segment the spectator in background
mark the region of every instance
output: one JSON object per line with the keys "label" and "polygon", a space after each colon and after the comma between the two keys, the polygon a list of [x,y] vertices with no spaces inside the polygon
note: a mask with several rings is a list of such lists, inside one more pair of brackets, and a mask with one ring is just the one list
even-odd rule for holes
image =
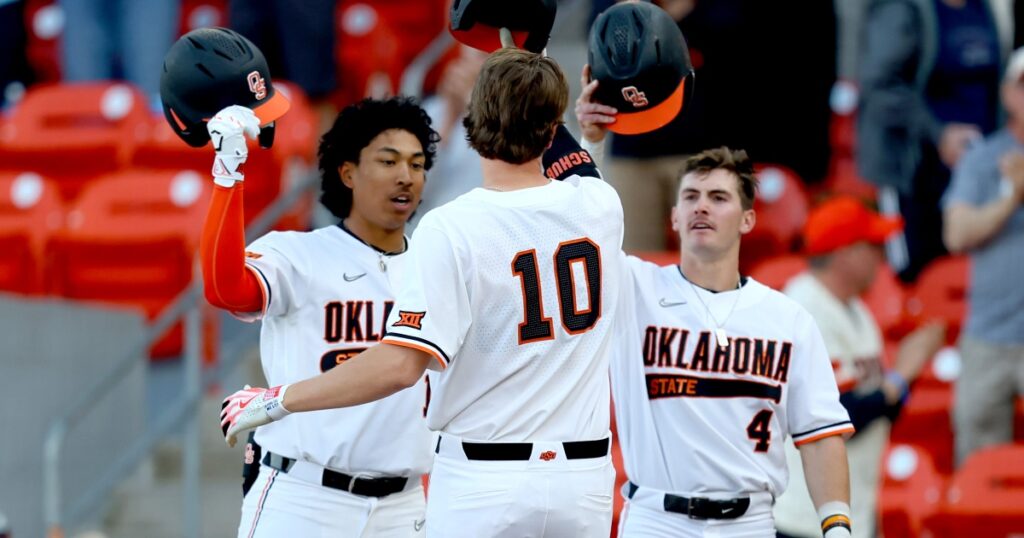
{"label": "spectator in background", "polygon": [[[721,146],[744,147],[755,162],[773,162],[793,168],[806,182],[823,180],[829,159],[828,126],[830,117],[829,96],[836,72],[836,35],[834,6],[832,1],[809,0],[774,2],[759,0],[655,0],[677,21],[687,42],[696,76],[693,97],[686,111],[665,127],[644,135],[612,135],[605,174],[622,198],[627,223],[624,245],[627,250],[661,250],[667,247],[669,202],[675,199],[678,173],[685,156]],[[594,1],[595,15],[615,2],[607,0]]]}
{"label": "spectator in background", "polygon": [[881,187],[880,206],[886,214],[902,214],[906,225],[903,233],[888,245],[889,260],[903,281],[912,282],[929,261],[945,253],[941,237],[942,221],[939,200],[949,182],[949,170],[956,164],[968,146],[996,128],[999,116],[998,87],[999,73],[1011,46],[1012,34],[1009,0],[872,0],[866,13],[859,78],[861,99],[857,122],[858,166],[862,176]]}
{"label": "spectator in background", "polygon": [[960,464],[975,450],[990,445],[1009,442],[1013,439],[1014,397],[1024,394],[1024,289],[1018,283],[1024,262],[1024,210],[1020,207],[1024,196],[1024,51],[1023,47],[1014,53],[1007,68],[1001,90],[1002,102],[1008,116],[1007,126],[971,149],[956,167],[950,186],[943,199],[944,217],[943,239],[951,252],[969,254],[971,263],[967,316],[959,343],[963,366],[955,388],[954,419],[956,458]]}
{"label": "spectator in background", "polygon": [[154,100],[158,99],[161,68],[164,56],[179,34],[180,0],[60,0],[59,4],[64,12],[66,23],[61,40],[61,57],[64,80],[72,82],[119,79],[134,84]]}
{"label": "spectator in background", "polygon": [[410,222],[410,228],[414,228],[426,213],[481,185],[480,166],[480,157],[468,144],[463,123],[472,90],[487,53],[459,44],[459,55],[445,67],[438,84],[437,94],[424,100],[423,105],[438,130],[441,139],[430,178],[425,185],[421,204]]}
{"label": "spectator in background", "polygon": [[[832,359],[841,395],[840,399],[857,431],[847,442],[851,485],[851,503],[854,537],[873,537],[878,473],[882,451],[888,438],[890,422],[898,415],[912,383],[924,365],[943,345],[945,334],[944,325],[936,323],[927,324],[908,335],[900,344],[893,369],[886,371],[880,359],[884,348],[880,328],[860,297],[870,286],[883,260],[882,243],[902,227],[899,219],[883,217],[869,210],[856,197],[840,196],[825,202],[811,212],[805,227],[804,240],[810,264],[809,270],[791,280],[783,292],[806,308],[815,320],[824,338],[826,348]],[[775,505],[776,525],[781,535],[813,538],[821,535],[814,508],[801,476],[802,470],[800,455],[792,443],[787,441],[787,461],[792,474],[788,488]]]}

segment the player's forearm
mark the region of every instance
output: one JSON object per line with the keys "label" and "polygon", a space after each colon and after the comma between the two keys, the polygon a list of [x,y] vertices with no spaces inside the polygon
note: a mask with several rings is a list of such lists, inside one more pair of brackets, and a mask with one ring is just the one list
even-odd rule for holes
{"label": "player's forearm", "polygon": [[200,242],[200,254],[205,296],[209,303],[217,307],[237,312],[254,312],[260,310],[263,304],[263,292],[255,276],[245,268],[245,254],[242,183],[238,182],[232,187],[215,186],[209,209],[206,216]]}
{"label": "player's forearm", "polygon": [[954,205],[944,213],[943,239],[946,246],[951,252],[958,253],[978,247],[985,243],[1001,230],[1018,205],[1016,197],[1011,196],[1001,198],[983,207],[977,208],[962,204]]}
{"label": "player's forearm", "polygon": [[290,385],[285,395],[284,406],[289,412],[297,412],[348,407],[363,404],[381,399],[413,385],[421,378],[431,357],[426,352],[387,344],[379,344],[321,375]]}
{"label": "player's forearm", "polygon": [[816,508],[828,502],[838,501],[849,504],[849,471],[844,439],[837,435],[823,438],[814,442],[804,444],[799,447],[808,490]]}

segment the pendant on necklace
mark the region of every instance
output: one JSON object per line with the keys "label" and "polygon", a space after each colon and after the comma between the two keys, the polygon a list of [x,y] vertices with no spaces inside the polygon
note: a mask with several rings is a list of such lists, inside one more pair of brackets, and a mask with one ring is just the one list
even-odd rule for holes
{"label": "pendant on necklace", "polygon": [[387,267],[385,263],[384,257],[380,257],[379,260],[379,267],[381,272],[385,272],[387,271]]}
{"label": "pendant on necklace", "polygon": [[726,331],[722,328],[715,328],[715,334],[716,340],[718,347],[724,349],[729,347],[729,341],[727,337]]}

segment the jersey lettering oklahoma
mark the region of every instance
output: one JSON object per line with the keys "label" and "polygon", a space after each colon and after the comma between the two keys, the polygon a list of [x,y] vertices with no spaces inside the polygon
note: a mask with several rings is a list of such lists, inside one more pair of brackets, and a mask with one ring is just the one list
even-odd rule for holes
{"label": "jersey lettering oklahoma", "polygon": [[[809,314],[795,302],[749,278],[740,289],[715,294],[686,282],[678,266],[662,267],[631,257],[626,260],[628,275],[621,315],[616,321],[616,349],[611,358],[612,385],[619,436],[628,478],[637,485],[684,494],[733,496],[767,490],[777,496],[786,488],[787,474],[783,442],[789,435],[799,444],[853,430],[847,414],[839,402],[835,380],[820,333]],[[718,343],[721,334],[728,343]]]}
{"label": "jersey lettering oklahoma", "polygon": [[502,193],[478,188],[425,215],[414,233],[404,280],[389,319],[385,342],[422,349],[435,357],[434,368],[444,370],[431,381],[432,397],[427,417],[429,428],[464,438],[486,441],[571,441],[603,438],[609,431],[607,356],[613,318],[619,301],[621,271],[622,211],[616,191],[599,179],[575,176],[538,187]]}
{"label": "jersey lettering oklahoma", "polygon": [[[271,232],[248,247],[247,267],[260,277],[266,302],[262,313],[238,316],[244,319],[263,319],[260,350],[264,373],[270,386],[296,382],[324,372],[378,343],[385,331],[385,322],[393,306],[392,279],[400,278],[405,254],[385,257],[387,271],[380,270],[381,254],[338,225],[307,232]],[[431,438],[422,415],[426,395],[424,382],[384,399],[351,408],[295,414],[257,429],[256,439],[265,449],[290,458],[303,459],[336,470],[374,475],[413,476],[428,473],[432,459]]]}

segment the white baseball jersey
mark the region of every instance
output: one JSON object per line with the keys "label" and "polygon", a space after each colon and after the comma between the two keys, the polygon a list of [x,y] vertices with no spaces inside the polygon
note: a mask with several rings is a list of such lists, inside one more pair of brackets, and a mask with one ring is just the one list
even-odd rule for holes
{"label": "white baseball jersey", "polygon": [[[832,361],[837,381],[841,389],[868,392],[876,390],[882,385],[884,370],[881,360],[884,346],[880,328],[862,300],[855,298],[845,304],[833,295],[819,280],[809,273],[802,273],[787,283],[784,293],[807,309],[819,326]],[[846,444],[850,470],[850,503],[853,522],[853,536],[860,538],[874,536],[876,497],[882,453],[889,434],[889,420],[876,420],[863,427]],[[793,482],[776,504],[775,511],[778,528],[794,535],[817,535],[821,530],[816,523],[815,510],[805,484],[796,479],[803,477],[800,453],[787,443],[787,457],[794,476]]]}
{"label": "white baseball jersey", "polygon": [[427,214],[417,227],[407,261],[406,273],[389,320],[385,342],[423,349],[438,359],[433,368],[443,370],[433,385],[427,426],[459,437],[484,441],[566,441],[600,439],[609,433],[607,358],[612,321],[619,301],[621,270],[619,257],[624,219],[618,196],[610,186],[595,178],[575,176],[538,187],[507,192],[478,188]]}
{"label": "white baseball jersey", "polygon": [[[629,256],[627,266],[633,278],[616,329],[616,350],[612,359],[612,384],[620,442],[628,478],[639,486],[691,496],[731,497],[765,491],[777,496],[786,488],[787,474],[783,440],[789,435],[799,444],[853,430],[847,414],[838,401],[838,391],[822,338],[808,312],[786,297],[749,278],[738,290],[714,293],[687,282],[677,266],[661,267]],[[727,346],[719,345],[716,329],[719,322],[727,342]]]}
{"label": "white baseball jersey", "polygon": [[[266,300],[262,313],[238,316],[244,319],[262,318],[260,349],[264,373],[270,386],[297,382],[317,375],[377,343],[384,333],[384,323],[393,304],[392,280],[399,278],[406,255],[387,256],[365,243],[340,226],[331,226],[308,232],[272,232],[253,242],[247,249],[247,266],[257,274]],[[368,476],[416,476],[428,472],[432,459],[432,437],[423,420],[426,391],[423,382],[381,400],[350,408],[295,414],[257,429],[256,440],[265,449],[293,459],[301,459],[340,471],[364,473]]]}

